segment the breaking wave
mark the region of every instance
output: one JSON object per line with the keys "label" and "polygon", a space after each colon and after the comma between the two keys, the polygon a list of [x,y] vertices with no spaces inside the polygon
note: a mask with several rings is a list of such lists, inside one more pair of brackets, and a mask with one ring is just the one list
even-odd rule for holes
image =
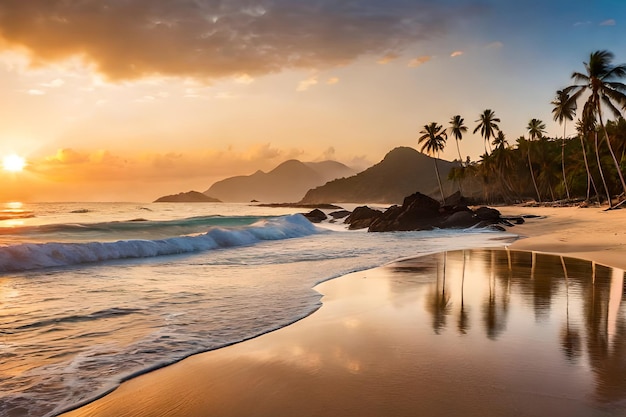
{"label": "breaking wave", "polygon": [[132,221],[95,224],[70,224],[42,226],[23,230],[23,234],[34,233],[60,233],[79,230],[91,231],[104,229],[108,231],[133,228],[137,231],[151,231],[167,229],[171,231],[182,229],[190,233],[202,226],[207,232],[181,235],[159,239],[136,239],[112,241],[100,241],[73,243],[57,242],[12,244],[0,247],[0,272],[11,272],[123,259],[142,258],[207,251],[221,248],[251,245],[261,241],[286,239],[307,236],[320,231],[301,214],[285,216],[268,218],[248,217],[200,217],[168,222],[150,222],[137,219]]}

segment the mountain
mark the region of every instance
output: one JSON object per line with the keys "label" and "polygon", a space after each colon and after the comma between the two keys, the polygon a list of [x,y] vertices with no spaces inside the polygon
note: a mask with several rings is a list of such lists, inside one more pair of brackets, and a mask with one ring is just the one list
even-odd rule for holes
{"label": "mountain", "polygon": [[190,191],[184,193],[182,192],[178,194],[173,195],[169,195],[161,197],[154,201],[155,203],[160,202],[222,202],[219,200],[208,196],[208,195],[201,193],[197,191]]}
{"label": "mountain", "polygon": [[295,202],[300,200],[309,189],[320,186],[333,179],[353,175],[355,171],[341,163],[333,161],[313,162],[304,163],[297,160],[289,160],[282,163],[268,173],[258,171],[251,175],[230,177],[215,183],[204,193],[228,202],[248,202],[254,200],[265,202]]}
{"label": "mountain", "polygon": [[[398,147],[389,152],[381,162],[354,176],[335,180],[307,192],[301,203],[311,204],[324,203],[372,203],[401,204],[404,198],[418,191],[437,199],[441,199],[432,158],[409,147]],[[458,190],[457,185],[447,179],[448,174],[452,167],[458,166],[458,163],[438,159],[438,166],[445,194],[449,195]]]}

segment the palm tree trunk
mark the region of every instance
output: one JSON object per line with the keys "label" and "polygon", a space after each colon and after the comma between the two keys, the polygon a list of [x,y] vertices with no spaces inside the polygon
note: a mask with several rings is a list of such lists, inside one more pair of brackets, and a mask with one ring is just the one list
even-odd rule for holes
{"label": "palm tree trunk", "polygon": [[598,100],[598,114],[601,126],[611,155],[619,176],[623,190],[623,194],[626,194],[626,182],[622,173],[619,163],[616,158],[615,154],[612,148],[605,125],[604,126],[603,119],[601,113],[600,104]]}
{"label": "palm tree trunk", "polygon": [[590,199],[590,188],[592,184],[598,200],[599,204],[599,194],[589,167],[585,143],[584,141],[582,133],[579,137],[580,139],[583,155],[586,170],[587,174],[587,191],[586,200],[589,201]]}
{"label": "palm tree trunk", "polygon": [[595,135],[595,145],[596,157],[599,171],[600,171],[602,181],[605,189],[606,195],[608,200],[609,208],[612,208],[612,203],[611,198],[606,182],[602,168],[601,163],[599,151],[598,140],[598,134],[596,130]]}
{"label": "palm tree trunk", "polygon": [[439,186],[443,204],[443,205],[447,204],[445,202],[445,198],[441,182],[437,164],[437,158],[433,158],[437,179]]}
{"label": "palm tree trunk", "polygon": [[538,201],[539,202],[541,202],[541,199],[539,191],[537,186],[532,167],[532,164],[530,156],[530,142],[529,144],[527,153],[528,159],[529,168],[530,172],[532,181],[537,195]]}
{"label": "palm tree trunk", "polygon": [[562,168],[563,180],[566,192],[567,198],[569,201],[570,199],[570,195],[566,178],[565,167],[564,151],[565,145],[566,123],[566,119],[564,119],[564,130],[562,144],[561,160],[562,164]]}
{"label": "palm tree trunk", "polygon": [[551,197],[553,202],[556,201],[556,200],[553,188],[550,182],[548,181],[549,190],[551,195]]}
{"label": "palm tree trunk", "polygon": [[[460,152],[459,141],[459,140],[455,138],[458,153],[459,157],[459,161],[462,169],[464,168],[463,163],[462,157]],[[463,195],[462,182],[461,178],[458,179],[459,189],[459,190],[462,196]]]}

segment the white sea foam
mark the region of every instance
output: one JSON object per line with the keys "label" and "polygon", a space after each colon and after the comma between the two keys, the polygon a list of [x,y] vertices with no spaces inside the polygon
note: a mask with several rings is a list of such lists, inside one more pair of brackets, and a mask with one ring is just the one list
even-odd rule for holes
{"label": "white sea foam", "polygon": [[267,240],[276,240],[306,236],[319,232],[304,216],[297,214],[275,218],[260,220],[249,226],[234,228],[213,227],[206,233],[153,240],[124,240],[111,242],[63,243],[24,243],[0,247],[0,272],[22,271],[50,267],[56,267],[119,259],[142,258],[205,251],[220,248],[249,245]]}

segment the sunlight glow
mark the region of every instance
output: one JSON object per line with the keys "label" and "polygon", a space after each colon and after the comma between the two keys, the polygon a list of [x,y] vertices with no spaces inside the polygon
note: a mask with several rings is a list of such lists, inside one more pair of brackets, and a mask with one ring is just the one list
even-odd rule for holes
{"label": "sunlight glow", "polygon": [[26,162],[24,158],[15,154],[11,154],[4,157],[2,161],[2,166],[4,170],[12,172],[19,172],[23,170],[26,164]]}

